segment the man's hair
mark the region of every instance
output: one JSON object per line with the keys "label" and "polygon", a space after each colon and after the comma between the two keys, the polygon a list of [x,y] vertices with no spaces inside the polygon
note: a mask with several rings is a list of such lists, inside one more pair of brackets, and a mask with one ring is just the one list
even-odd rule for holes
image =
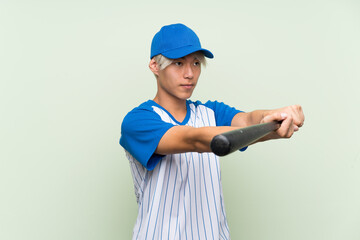
{"label": "man's hair", "polygon": [[[154,57],[154,59],[159,66],[160,66],[160,70],[162,70],[166,68],[168,66],[173,63],[174,60],[172,59],[170,59],[160,54]],[[195,52],[194,55],[200,62],[202,66],[206,66],[206,60],[204,54],[200,52]]]}

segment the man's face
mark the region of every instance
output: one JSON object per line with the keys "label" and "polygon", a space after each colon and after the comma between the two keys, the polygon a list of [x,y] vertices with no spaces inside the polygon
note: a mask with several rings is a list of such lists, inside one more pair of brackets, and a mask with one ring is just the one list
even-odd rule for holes
{"label": "man's face", "polygon": [[190,98],[194,89],[196,85],[201,72],[201,64],[194,54],[190,54],[182,58],[176,59],[168,66],[165,69],[158,72],[158,94],[160,94],[164,97],[168,97],[183,100]]}

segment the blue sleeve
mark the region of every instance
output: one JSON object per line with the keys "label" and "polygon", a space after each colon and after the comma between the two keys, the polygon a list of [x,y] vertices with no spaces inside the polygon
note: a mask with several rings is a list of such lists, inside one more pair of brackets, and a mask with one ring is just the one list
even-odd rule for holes
{"label": "blue sleeve", "polygon": [[204,105],[212,109],[215,113],[216,125],[219,126],[231,126],[231,123],[233,118],[237,113],[241,112],[243,112],[221,102],[215,101],[207,101]]}
{"label": "blue sleeve", "polygon": [[152,111],[148,109],[134,109],[126,115],[122,123],[121,132],[120,145],[126,150],[146,168],[149,170],[153,169],[163,156],[154,153],[162,136],[172,127],[175,125],[162,121],[159,115]]}

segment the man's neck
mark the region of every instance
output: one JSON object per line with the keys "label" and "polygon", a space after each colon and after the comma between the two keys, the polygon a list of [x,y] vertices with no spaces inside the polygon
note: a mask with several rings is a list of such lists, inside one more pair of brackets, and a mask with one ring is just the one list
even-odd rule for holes
{"label": "man's neck", "polygon": [[164,99],[157,95],[156,95],[154,99],[153,100],[167,110],[177,121],[181,122],[185,119],[187,112],[186,100],[169,98]]}

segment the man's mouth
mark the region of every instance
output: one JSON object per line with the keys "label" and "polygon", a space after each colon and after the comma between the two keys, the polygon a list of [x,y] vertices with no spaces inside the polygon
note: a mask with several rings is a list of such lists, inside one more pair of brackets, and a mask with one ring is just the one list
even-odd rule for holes
{"label": "man's mouth", "polygon": [[193,88],[194,85],[192,84],[181,84],[181,86],[187,89]]}

